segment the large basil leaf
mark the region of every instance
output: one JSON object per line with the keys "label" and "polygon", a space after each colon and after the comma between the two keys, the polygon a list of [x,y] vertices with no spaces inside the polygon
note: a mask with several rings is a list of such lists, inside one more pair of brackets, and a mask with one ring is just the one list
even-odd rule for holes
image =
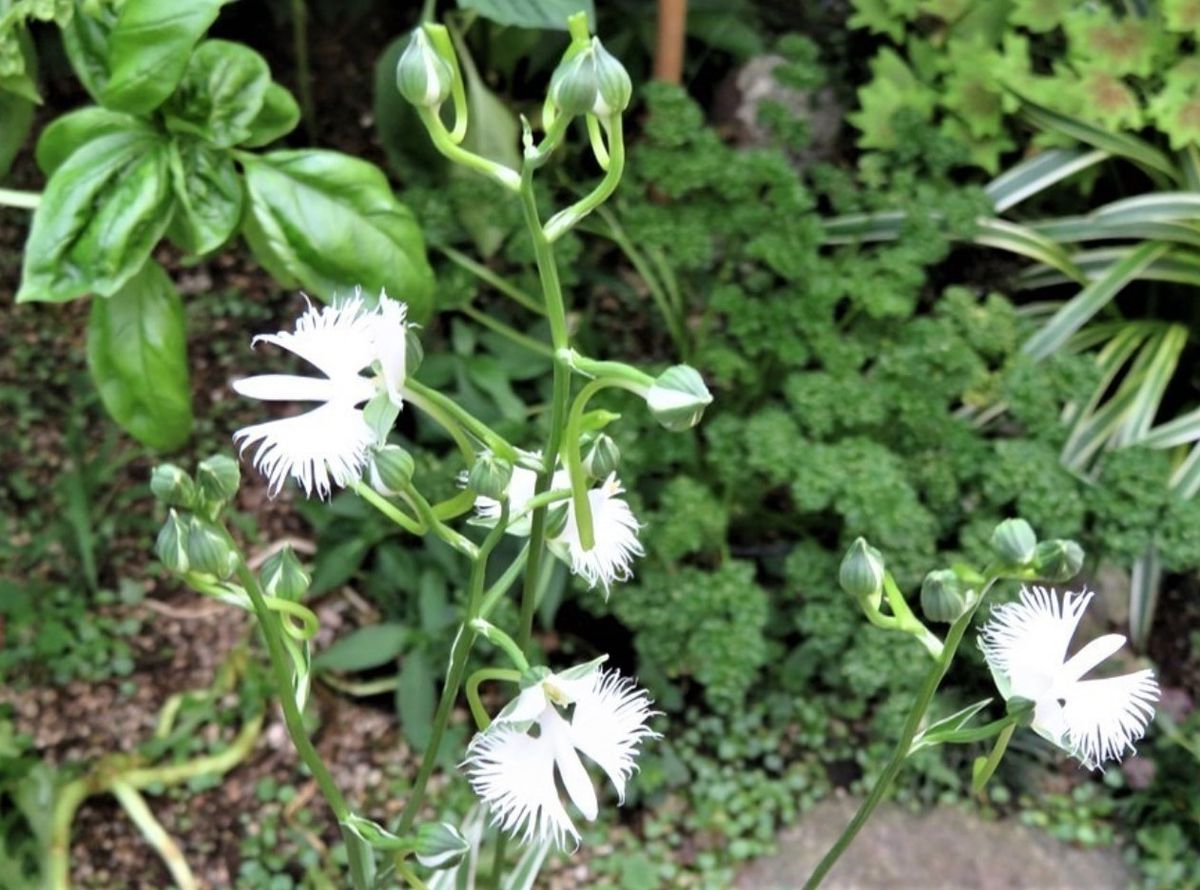
{"label": "large basil leaf", "polygon": [[16,155],[20,150],[29,134],[33,120],[34,104],[27,99],[7,91],[0,91],[0,122],[4,122],[0,129],[0,177],[6,175]]}
{"label": "large basil leaf", "polygon": [[251,126],[262,108],[270,79],[269,66],[263,57],[249,47],[221,40],[205,40],[194,51],[176,91],[163,107],[166,125],[172,131],[203,137],[220,147],[231,147],[247,139],[251,134]]}
{"label": "large basil leaf", "polygon": [[130,132],[151,135],[155,131],[144,122],[132,116],[95,106],[87,106],[62,115],[47,126],[40,135],[35,150],[35,158],[40,169],[48,176],[52,175],[71,154],[83,145],[104,135]]}
{"label": "large basil leaf", "polygon": [[22,280],[17,301],[65,301],[93,291],[109,296],[142,267],[170,220],[171,207],[166,140],[140,132],[123,132],[100,136],[72,153],[50,178],[34,216],[25,250]]}
{"label": "large basil leaf", "polygon": [[595,26],[594,0],[458,0],[458,8],[470,10],[499,24],[528,28],[566,30],[568,17],[580,11],[586,12],[590,28]]}
{"label": "large basil leaf", "polygon": [[426,259],[422,234],[411,212],[396,199],[383,173],[371,164],[330,150],[278,151],[258,157],[243,156],[254,234],[247,237],[256,253],[265,248],[264,264],[277,263],[314,293],[326,299],[338,290],[361,285],[368,293],[385,289],[393,296],[408,303],[411,314],[418,320],[426,318],[432,307],[432,273]]}
{"label": "large basil leaf", "polygon": [[117,14],[105,5],[101,4],[90,14],[79,8],[61,31],[65,50],[74,72],[93,99],[100,103],[104,87],[109,79],[109,68],[108,55],[110,34],[116,23]]}
{"label": "large basil leaf", "polygon": [[108,108],[135,113],[146,113],[155,109],[174,91],[184,73],[194,46],[215,20],[224,0],[125,0],[107,41],[108,78],[100,90],[100,102]]}
{"label": "large basil leaf", "polygon": [[297,125],[300,119],[300,110],[296,101],[288,90],[277,83],[271,82],[266,89],[262,106],[256,118],[251,122],[249,135],[242,143],[248,147],[260,147],[268,144],[292,131]]}
{"label": "large basil leaf", "polygon": [[171,240],[190,253],[205,254],[217,250],[233,236],[240,224],[244,200],[244,192],[240,176],[229,153],[199,140],[181,136],[172,141],[170,152],[171,179],[178,209],[167,232]]}
{"label": "large basil leaf", "polygon": [[185,317],[181,300],[166,273],[154,261],[147,261],[142,268],[108,299],[93,299],[88,331],[87,355],[90,371],[107,411],[132,436],[156,449],[167,451],[181,446],[189,436],[192,426],[186,350]]}

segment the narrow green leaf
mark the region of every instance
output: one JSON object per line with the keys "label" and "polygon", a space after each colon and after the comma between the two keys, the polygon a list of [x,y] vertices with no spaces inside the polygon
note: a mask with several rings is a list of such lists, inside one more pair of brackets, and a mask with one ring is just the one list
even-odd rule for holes
{"label": "narrow green leaf", "polygon": [[1131,640],[1135,649],[1144,651],[1154,619],[1161,582],[1161,561],[1156,547],[1152,544],[1134,563],[1131,573],[1130,598],[1130,630]]}
{"label": "narrow green leaf", "polygon": [[434,674],[425,655],[418,649],[405,655],[400,674],[400,682],[396,694],[396,704],[401,726],[407,740],[419,751],[424,751],[431,737],[436,699]]}
{"label": "narrow green leaf", "polygon": [[1092,216],[1103,222],[1125,223],[1187,221],[1192,223],[1200,218],[1200,191],[1163,191],[1119,200],[1102,206],[1093,212]]}
{"label": "narrow green leaf", "polygon": [[1172,488],[1183,498],[1193,498],[1200,490],[1200,443],[1196,443],[1191,449],[1185,458],[1175,470],[1172,475],[1170,482]]}
{"label": "narrow green leaf", "polygon": [[1087,286],[1077,295],[1065,304],[1047,324],[1024,344],[1023,350],[1036,358],[1044,358],[1063,345],[1066,340],[1112,300],[1129,281],[1133,280],[1151,263],[1165,254],[1170,246],[1156,242],[1147,242],[1129,250],[1126,256],[1101,277]]}
{"label": "narrow green leaf", "polygon": [[107,299],[93,299],[88,331],[87,354],[89,370],[108,413],[135,438],[160,451],[170,451],[182,445],[191,433],[192,423],[186,347],[185,318],[181,299],[163,268],[148,260],[140,271]]}
{"label": "narrow green leaf", "polygon": [[593,0],[456,0],[460,9],[470,10],[498,24],[533,29],[566,30],[568,17],[583,10],[587,15],[590,29],[595,27],[595,14]]}
{"label": "narrow green leaf", "polygon": [[552,846],[552,840],[544,839],[528,846],[523,850],[522,855],[513,871],[504,877],[502,884],[503,890],[532,890],[539,873]]}
{"label": "narrow green leaf", "polygon": [[1196,408],[1171,420],[1153,428],[1142,437],[1141,443],[1147,447],[1162,448],[1171,448],[1200,441],[1200,408]]}
{"label": "narrow green leaf", "polygon": [[1144,374],[1137,386],[1136,394],[1124,420],[1114,435],[1112,444],[1117,447],[1140,443],[1151,428],[1160,408],[1162,399],[1178,365],[1179,359],[1188,342],[1188,329],[1182,325],[1173,324],[1142,349],[1149,355]]}
{"label": "narrow green leaf", "polygon": [[145,114],[155,109],[174,92],[184,73],[195,45],[215,20],[224,0],[192,0],[182,3],[177,0],[125,0],[107,42],[108,79],[100,89],[100,102],[106,107],[127,112]]}
{"label": "narrow green leaf", "polygon": [[1194,143],[1189,143],[1178,155],[1179,164],[1184,176],[1184,183],[1190,191],[1200,191],[1200,148]]}
{"label": "narrow green leaf", "polygon": [[[1140,280],[1161,281],[1200,286],[1200,253],[1191,250],[1175,249],[1157,258],[1140,271],[1136,277]],[[1115,247],[1090,250],[1073,254],[1071,259],[1087,276],[1091,282],[1105,276],[1127,255],[1129,247]],[[1071,280],[1056,269],[1039,266],[1024,270],[1018,277],[1019,288],[1025,290],[1062,284]]]}
{"label": "narrow green leaf", "polygon": [[878,213],[848,214],[822,220],[823,242],[827,244],[848,244],[890,240],[897,238],[907,218],[907,214],[902,211],[887,211]]}
{"label": "narrow green leaf", "polygon": [[1125,134],[1108,131],[1044,107],[1018,95],[1021,102],[1021,113],[1030,123],[1041,129],[1060,133],[1099,150],[1131,160],[1153,174],[1161,174],[1173,182],[1179,182],[1180,172],[1167,156],[1144,140]]}
{"label": "narrow green leaf", "polygon": [[1173,221],[1160,222],[1154,221],[1135,222],[1102,218],[1094,215],[1067,217],[1027,223],[1027,227],[1052,240],[1060,243],[1123,239],[1164,241],[1200,247],[1200,225],[1191,222]]}
{"label": "narrow green leaf", "polygon": [[1110,157],[1108,151],[1073,148],[1069,149],[1052,149],[1041,152],[1002,173],[985,186],[984,191],[991,200],[996,213],[1001,213],[1057,183]]}
{"label": "narrow green leaf", "polygon": [[975,244],[997,248],[1028,257],[1056,269],[1069,278],[1079,283],[1086,283],[1086,276],[1072,261],[1067,252],[1055,241],[1029,228],[1000,219],[979,219],[976,233],[972,239]]}
{"label": "narrow green leaf", "polygon": [[381,170],[368,163],[337,152],[318,150],[277,151],[262,156],[240,155],[244,167],[254,230],[246,232],[258,256],[278,265],[313,293],[328,300],[335,292],[359,286],[371,294],[386,288],[390,295],[408,303],[410,315],[417,320],[427,318],[432,307],[433,280],[420,228],[408,209],[397,200]]}
{"label": "narrow green leaf", "polygon": [[382,666],[394,661],[405,649],[409,638],[408,630],[403,624],[387,622],[359,628],[336,640],[314,659],[314,667],[323,671],[356,672]]}

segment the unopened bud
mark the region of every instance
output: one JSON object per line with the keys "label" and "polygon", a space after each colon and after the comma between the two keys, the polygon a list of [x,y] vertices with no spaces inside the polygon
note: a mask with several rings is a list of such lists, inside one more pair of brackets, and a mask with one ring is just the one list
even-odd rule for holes
{"label": "unopened bud", "polygon": [[513,473],[512,464],[488,451],[484,451],[479,456],[471,468],[468,477],[468,488],[477,494],[498,501],[503,500]]}
{"label": "unopened bud", "polygon": [[695,426],[701,418],[705,409],[713,400],[700,374],[692,367],[685,365],[676,365],[663,372],[649,389],[645,397],[649,409],[659,423],[669,430],[676,432],[685,430]]}
{"label": "unopened bud", "polygon": [[600,433],[586,446],[582,459],[583,466],[588,475],[595,479],[605,479],[619,468],[620,460],[620,451],[614,440],[606,434]]}
{"label": "unopened bud", "polygon": [[414,852],[417,860],[424,867],[437,870],[455,867],[462,861],[470,848],[470,844],[458,828],[448,823],[425,823],[419,827],[416,834],[417,842]]}
{"label": "unopened bud", "polygon": [[190,570],[211,575],[223,580],[231,575],[235,567],[237,558],[224,535],[213,525],[196,517],[192,517],[188,526],[186,546]]}
{"label": "unopened bud", "polygon": [[548,539],[555,539],[562,535],[565,530],[569,513],[568,502],[558,502],[550,505],[546,512],[545,527],[545,534]]}
{"label": "unopened bud", "polygon": [[158,500],[167,506],[189,508],[194,505],[196,494],[196,485],[186,472],[174,464],[160,464],[153,469],[150,482],[151,491]]}
{"label": "unopened bud", "polygon": [[202,497],[207,501],[220,504],[229,501],[237,492],[240,482],[240,470],[237,462],[227,455],[219,454],[208,457],[197,466],[197,482]]}
{"label": "unopened bud", "polygon": [[881,601],[884,573],[884,561],[880,552],[868,544],[863,537],[858,537],[844,556],[839,571],[839,582],[843,590],[860,601],[866,600],[877,610]]}
{"label": "unopened bud", "polygon": [[156,539],[155,551],[158,558],[165,568],[176,574],[186,573],[190,567],[187,552],[187,524],[172,508]]}
{"label": "unopened bud", "polygon": [[311,583],[311,578],[300,563],[291,547],[286,545],[266,559],[261,568],[262,588],[266,594],[288,600],[297,601],[306,593]]}
{"label": "unopened bud", "polygon": [[1041,578],[1054,582],[1066,581],[1074,577],[1082,568],[1085,555],[1079,544],[1072,540],[1062,539],[1055,539],[1042,542],[1037,545],[1033,562],[1034,567]]}
{"label": "unopened bud", "polygon": [[394,495],[407,488],[413,477],[415,466],[412,456],[404,449],[398,446],[389,444],[375,451],[371,459],[369,477],[372,488],[384,495]]}
{"label": "unopened bud", "polygon": [[991,538],[991,548],[1008,566],[1024,566],[1034,558],[1037,542],[1036,534],[1028,522],[1019,518],[1011,518],[1003,521],[996,527]]}
{"label": "unopened bud", "polygon": [[448,63],[437,53],[425,31],[420,27],[413,31],[408,44],[398,62],[396,72],[396,83],[399,91],[405,99],[414,105],[433,108],[441,105],[450,94],[453,81],[453,72]]}
{"label": "unopened bud", "polygon": [[921,608],[926,618],[932,622],[952,623],[962,615],[965,608],[965,601],[957,575],[952,570],[936,570],[930,572],[923,581],[920,596]]}
{"label": "unopened bud", "polygon": [[598,38],[593,37],[587,46],[562,62],[551,77],[550,98],[559,109],[571,115],[591,114],[603,119],[620,113],[628,106],[632,93],[632,83],[624,66],[604,48]]}

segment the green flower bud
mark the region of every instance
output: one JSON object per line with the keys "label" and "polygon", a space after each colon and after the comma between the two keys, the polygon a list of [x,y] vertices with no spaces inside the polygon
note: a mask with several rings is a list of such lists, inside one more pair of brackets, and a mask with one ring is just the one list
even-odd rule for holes
{"label": "green flower bud", "polygon": [[424,867],[437,870],[458,866],[470,849],[470,843],[456,827],[448,823],[441,823],[427,823],[420,826],[416,832],[417,842],[414,852],[417,860]]}
{"label": "green flower bud", "polygon": [[990,542],[993,550],[1007,565],[1023,566],[1029,563],[1034,557],[1037,544],[1037,537],[1029,523],[1019,518],[1011,518],[1003,521],[995,528]]}
{"label": "green flower bud", "polygon": [[237,462],[227,455],[219,454],[208,457],[197,466],[197,483],[202,496],[206,501],[222,504],[233,498],[240,484],[240,469]]}
{"label": "green flower bud", "polygon": [[170,571],[177,574],[185,574],[189,569],[189,562],[187,552],[187,524],[172,508],[156,539],[155,552],[161,563]]}
{"label": "green flower bud", "polygon": [[413,105],[434,108],[441,105],[450,94],[453,81],[453,72],[450,66],[436,51],[424,30],[418,27],[413,31],[408,44],[398,62],[396,72],[396,84],[401,95]]}
{"label": "green flower bud", "polygon": [[504,499],[513,471],[512,464],[488,451],[484,451],[477,458],[468,475],[468,488],[477,494],[498,501]]}
{"label": "green flower bud", "polygon": [[562,535],[565,530],[569,511],[567,502],[558,502],[550,505],[547,509],[545,523],[545,534],[548,539],[555,539]]}
{"label": "green flower bud", "polygon": [[552,76],[550,88],[551,99],[560,110],[573,115],[591,114],[603,118],[621,113],[628,106],[632,93],[632,83],[623,65],[603,47],[598,38],[594,37],[586,47],[562,61]]}
{"label": "green flower bud", "polygon": [[1085,554],[1079,544],[1072,540],[1054,539],[1039,543],[1036,548],[1033,564],[1040,577],[1053,582],[1067,581],[1077,575],[1083,565]]}
{"label": "green flower bud", "polygon": [[417,325],[409,323],[405,328],[406,348],[405,356],[406,376],[413,376],[423,362],[424,352],[422,343],[416,332]]}
{"label": "green flower bud", "polygon": [[212,575],[222,580],[231,576],[237,561],[237,556],[220,530],[212,524],[193,516],[187,528],[186,545],[188,562],[192,571]]}
{"label": "green flower bud", "polygon": [[843,590],[860,601],[865,600],[871,603],[873,608],[878,609],[881,600],[884,575],[884,561],[880,552],[868,544],[863,537],[858,537],[845,555],[839,569],[839,583]]}
{"label": "green flower bud", "polygon": [[371,460],[369,477],[371,486],[378,492],[385,495],[393,495],[407,488],[413,477],[415,466],[412,456],[404,449],[395,445],[386,445],[374,452]]}
{"label": "green flower bud", "polygon": [[688,365],[676,365],[663,372],[649,389],[645,397],[649,409],[659,423],[670,431],[682,431],[695,426],[700,420],[705,409],[713,400],[699,373]]}
{"label": "green flower bud", "polygon": [[952,570],[937,570],[929,572],[922,583],[920,598],[922,611],[927,619],[934,622],[951,623],[961,616],[965,608],[965,599],[957,576]]}
{"label": "green flower bud", "polygon": [[617,470],[620,463],[620,451],[613,439],[605,433],[599,433],[586,446],[582,459],[584,469],[593,479],[605,479]]}
{"label": "green flower bud", "polygon": [[293,601],[300,600],[311,584],[311,577],[304,569],[290,546],[286,545],[268,558],[261,567],[260,574],[263,589],[266,594]]}
{"label": "green flower bud", "polygon": [[153,469],[150,482],[151,491],[158,500],[167,506],[189,508],[194,505],[196,497],[196,485],[186,472],[174,464],[160,464]]}

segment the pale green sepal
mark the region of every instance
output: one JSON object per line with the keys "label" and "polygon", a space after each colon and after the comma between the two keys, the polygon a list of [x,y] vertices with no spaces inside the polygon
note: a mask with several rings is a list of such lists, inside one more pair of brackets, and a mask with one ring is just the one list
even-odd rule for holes
{"label": "pale green sepal", "polygon": [[645,395],[646,402],[651,412],[662,426],[674,432],[683,431],[695,426],[700,420],[706,407],[713,402],[713,398],[698,371],[687,365],[676,365],[663,372],[654,382]]}

